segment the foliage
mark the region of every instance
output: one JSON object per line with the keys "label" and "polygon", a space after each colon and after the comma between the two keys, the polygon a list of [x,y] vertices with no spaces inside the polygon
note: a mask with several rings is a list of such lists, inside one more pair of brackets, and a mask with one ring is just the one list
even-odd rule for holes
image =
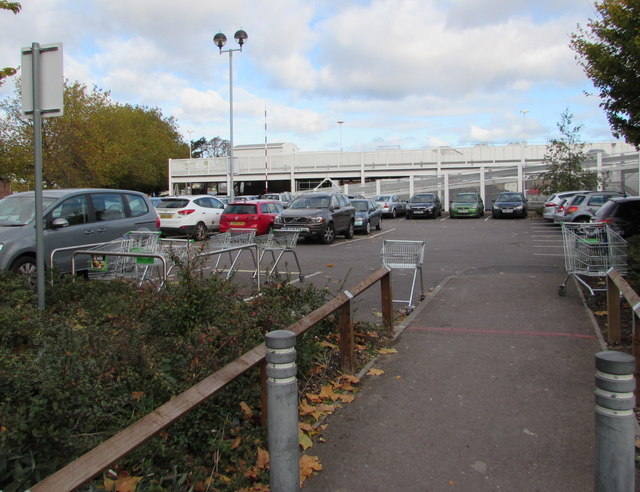
{"label": "foliage", "polygon": [[195,158],[210,158],[228,156],[229,152],[230,143],[228,140],[224,140],[219,137],[215,137],[207,141],[205,137],[201,137],[200,139],[192,142],[192,156]]}
{"label": "foliage", "polygon": [[[8,10],[16,14],[20,13],[21,8],[21,4],[17,2],[11,2],[7,0],[0,0],[0,10]],[[7,68],[0,69],[0,87],[3,83],[4,79],[13,75],[17,72],[17,70],[9,67]]]}
{"label": "foliage", "polygon": [[639,147],[640,143],[640,3],[636,0],[602,0],[594,4],[598,18],[589,20],[586,28],[578,27],[578,31],[572,35],[571,46],[576,53],[579,62],[587,75],[592,81],[603,101],[600,105],[605,111],[614,134],[618,139],[621,135],[629,143]]}
{"label": "foliage", "polygon": [[[119,104],[110,98],[110,93],[95,87],[91,90],[81,83],[66,81],[64,89],[64,116],[43,120],[43,175],[46,185],[52,187],[100,187],[134,189],[150,193],[165,190],[167,185],[167,156],[185,155],[188,150],[178,133],[176,121],[171,117],[165,118],[159,109]],[[33,127],[31,121],[23,117],[21,109],[20,92],[18,87],[14,95],[0,102],[0,108],[5,110],[5,116],[0,121],[0,175],[12,178],[32,190],[33,174]]]}
{"label": "foliage", "polygon": [[538,176],[542,183],[540,187],[541,193],[548,195],[557,192],[584,189],[595,189],[600,178],[604,181],[604,177],[598,177],[596,172],[584,170],[581,164],[586,160],[587,155],[584,151],[585,144],[581,139],[579,133],[582,127],[581,125],[573,126],[573,116],[567,108],[561,115],[561,121],[557,124],[561,134],[560,138],[550,140],[545,152],[544,161],[547,165],[547,171]]}
{"label": "foliage", "polygon": [[[161,291],[141,289],[128,282],[73,281],[68,275],[54,279],[54,287],[48,286],[46,311],[37,310],[33,289],[9,272],[0,272],[0,490],[23,490],[178,394],[263,341],[266,332],[287,327],[324,303],[326,292],[307,287],[295,287],[286,283],[270,285],[255,299],[244,301],[232,284],[213,275],[202,279],[185,268],[178,283],[171,284]],[[113,468],[119,479],[127,475],[145,478],[138,489],[153,490],[186,490],[198,483],[207,483],[219,490],[236,490],[265,480],[265,470],[256,465],[259,447],[264,447],[264,430],[258,425],[260,384],[257,370],[230,384],[224,391],[191,412]],[[308,386],[316,364],[327,357],[320,337],[335,332],[335,323],[328,322],[297,343],[297,350],[307,362],[299,364],[300,378]]]}

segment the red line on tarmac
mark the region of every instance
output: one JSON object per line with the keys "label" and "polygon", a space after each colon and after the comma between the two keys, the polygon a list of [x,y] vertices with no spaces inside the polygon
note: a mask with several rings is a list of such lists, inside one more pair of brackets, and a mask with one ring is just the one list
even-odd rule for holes
{"label": "red line on tarmac", "polygon": [[590,335],[577,334],[558,332],[524,331],[504,330],[476,329],[445,327],[434,327],[408,326],[407,330],[422,331],[442,332],[463,333],[496,334],[539,336],[575,338],[584,339],[592,339],[596,336]]}

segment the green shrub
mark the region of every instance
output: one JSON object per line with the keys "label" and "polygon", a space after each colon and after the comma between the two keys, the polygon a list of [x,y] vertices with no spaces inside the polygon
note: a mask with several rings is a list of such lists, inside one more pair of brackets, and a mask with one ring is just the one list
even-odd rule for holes
{"label": "green shrub", "polygon": [[[56,277],[53,286],[47,286],[47,309],[37,311],[34,290],[11,274],[0,272],[0,465],[0,491],[24,490],[135,421],[263,341],[266,331],[285,328],[326,302],[324,293],[309,287],[296,287],[286,284],[267,286],[260,296],[246,302],[232,284],[215,276],[199,278],[184,272],[180,281],[161,290],[138,288],[130,282],[73,281],[69,276]],[[258,371],[251,372],[171,426],[168,430],[117,465],[124,470],[153,478],[147,479],[147,490],[162,490],[171,482],[204,480],[211,472],[212,462],[223,462],[240,467],[254,460],[255,445],[231,449],[229,438],[240,431],[256,440],[263,439],[263,430],[243,414],[239,403],[245,401],[258,412],[260,388]],[[316,335],[333,327],[325,322],[313,336],[306,336],[299,342],[300,370],[308,369],[319,350]],[[227,487],[245,486],[235,479]]]}

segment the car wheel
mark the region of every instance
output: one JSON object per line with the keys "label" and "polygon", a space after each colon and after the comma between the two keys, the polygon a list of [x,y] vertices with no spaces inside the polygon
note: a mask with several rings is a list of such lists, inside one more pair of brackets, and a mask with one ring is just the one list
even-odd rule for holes
{"label": "car wheel", "polygon": [[11,266],[11,271],[25,277],[24,278],[31,284],[35,285],[36,270],[37,268],[36,263],[36,259],[32,257],[25,256],[17,259]]}
{"label": "car wheel", "polygon": [[350,222],[348,229],[345,231],[344,235],[345,239],[352,239],[354,236],[354,226],[353,222]]}
{"label": "car wheel", "polygon": [[376,226],[376,230],[381,230],[382,228],[382,218],[380,218]]}
{"label": "car wheel", "polygon": [[393,219],[397,218],[397,212],[395,208],[392,211],[392,218],[395,218]]}
{"label": "car wheel", "polygon": [[335,237],[335,229],[333,224],[329,223],[325,228],[325,230],[321,240],[323,244],[330,244],[334,241]]}
{"label": "car wheel", "polygon": [[408,212],[405,216],[406,219],[408,220],[413,218],[413,216],[409,213]]}
{"label": "car wheel", "polygon": [[197,241],[201,241],[207,238],[207,229],[205,224],[201,222],[199,222],[195,227],[195,229],[192,235],[193,239]]}
{"label": "car wheel", "polygon": [[367,235],[370,234],[371,230],[371,226],[370,221],[367,221],[365,225],[364,233]]}
{"label": "car wheel", "polygon": [[454,213],[450,213],[450,219],[455,219],[456,217]]}
{"label": "car wheel", "polygon": [[586,223],[590,222],[589,218],[584,216],[582,217],[577,218],[574,222],[579,223]]}

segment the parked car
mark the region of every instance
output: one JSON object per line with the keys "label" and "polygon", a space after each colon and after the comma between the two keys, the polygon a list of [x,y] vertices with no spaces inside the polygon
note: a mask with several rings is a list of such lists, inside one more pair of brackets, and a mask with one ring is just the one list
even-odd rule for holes
{"label": "parked car", "polygon": [[258,200],[254,201],[235,202],[228,205],[224,209],[220,218],[219,228],[219,232],[224,233],[231,229],[254,229],[257,235],[267,234],[273,228],[273,224],[277,216],[284,211],[284,207],[281,202],[273,200]]}
{"label": "parked car", "polygon": [[376,195],[373,199],[382,209],[383,216],[391,216],[392,218],[396,218],[399,215],[405,214],[406,206],[406,202],[400,199],[399,195],[388,195]]}
{"label": "parked car", "polygon": [[407,219],[422,217],[427,218],[429,217],[434,218],[441,215],[442,208],[440,198],[434,193],[417,193],[412,196],[406,205],[405,215]]}
{"label": "parked car", "polygon": [[366,199],[366,197],[362,194],[349,194],[348,197],[351,201],[352,200]]}
{"label": "parked car", "polygon": [[484,203],[479,193],[471,192],[464,192],[462,193],[457,193],[452,201],[450,205],[450,218],[465,217],[479,217],[484,216]]}
{"label": "parked car", "polygon": [[598,223],[606,223],[616,232],[624,238],[628,238],[632,236],[640,233],[640,197],[639,196],[627,197],[613,198],[606,202],[595,214],[591,219],[591,222]]}
{"label": "parked car", "polygon": [[[80,247],[92,244],[111,241],[120,237],[129,231],[140,230],[155,231],[159,226],[159,220],[153,207],[145,194],[134,191],[102,189],[61,189],[57,190],[43,190],[42,195],[43,200],[45,264],[49,264],[51,252],[57,249],[76,246]],[[34,274],[36,267],[35,192],[24,192],[10,195],[0,200],[0,268],[30,275]],[[72,250],[54,254],[55,265],[63,271],[71,271]]]}
{"label": "parked car", "polygon": [[204,240],[209,233],[219,230],[220,217],[225,206],[221,200],[209,195],[186,195],[184,196],[166,197],[157,205],[156,210],[160,218],[160,231],[166,235],[186,235],[196,240]]}
{"label": "parked car", "polygon": [[571,222],[589,222],[599,208],[607,201],[611,198],[624,196],[624,194],[616,191],[602,191],[596,192],[579,193],[567,199],[567,203],[563,204],[563,209],[554,215],[554,223]]}
{"label": "parked car", "polygon": [[568,191],[555,193],[548,197],[544,204],[543,218],[549,220],[553,221],[555,214],[559,212],[557,209],[558,205],[567,199],[579,193],[585,193],[590,191],[588,190],[583,190],[581,191]]}
{"label": "parked car", "polygon": [[291,202],[289,206],[275,221],[274,228],[279,229],[295,229],[301,231],[301,237],[310,238],[319,238],[325,245],[333,242],[337,234],[343,234],[346,239],[352,239],[354,234],[355,211],[347,196],[338,192],[310,192],[299,196]]}
{"label": "parked car", "polygon": [[494,201],[492,209],[492,218],[513,217],[525,218],[527,215],[527,200],[522,192],[501,192]]}
{"label": "parked car", "polygon": [[261,199],[266,200],[275,200],[280,202],[286,206],[294,199],[294,195],[289,192],[283,192],[281,193],[266,193],[262,195]]}
{"label": "parked car", "polygon": [[374,201],[366,199],[352,199],[351,203],[355,209],[355,220],[354,227],[357,232],[362,232],[366,234],[370,233],[372,227],[375,227],[377,231],[382,229],[382,210],[378,207]]}

